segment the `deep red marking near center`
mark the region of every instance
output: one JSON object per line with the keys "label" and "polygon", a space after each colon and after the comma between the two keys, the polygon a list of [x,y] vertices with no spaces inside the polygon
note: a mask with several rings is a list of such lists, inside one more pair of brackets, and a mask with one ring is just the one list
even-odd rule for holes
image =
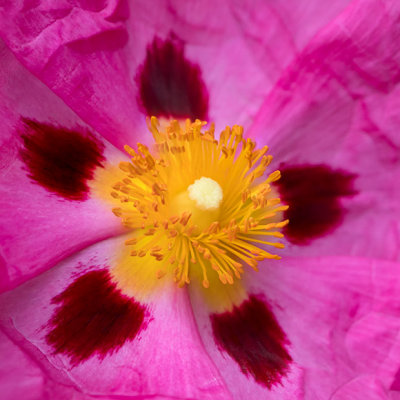
{"label": "deep red marking near center", "polygon": [[300,165],[294,166],[280,165],[282,176],[276,184],[284,203],[289,205],[289,209],[285,211],[284,218],[289,219],[289,223],[284,230],[285,236],[293,243],[300,245],[306,245],[312,240],[331,232],[340,225],[343,220],[345,210],[340,201],[342,197],[354,196],[357,192],[353,187],[355,175],[342,170],[334,170],[324,165]]}
{"label": "deep red marking near center", "polygon": [[46,342],[54,348],[54,353],[62,353],[69,356],[73,366],[96,354],[102,359],[105,355],[113,353],[123,346],[125,342],[133,340],[141,329],[145,329],[147,325],[145,321],[146,312],[145,307],[133,299],[122,294],[111,280],[107,270],[99,270],[89,272],[78,278],[60,294],[52,299],[52,303],[59,305],[49,322],[50,331],[46,336]]}
{"label": "deep red marking near center", "polygon": [[185,58],[183,44],[177,40],[169,39],[164,41],[155,36],[152,43],[148,46],[144,63],[138,70],[136,78],[139,90],[139,95],[138,100],[140,105],[144,110],[146,114],[152,116],[182,119],[185,118],[207,120],[208,108],[208,93],[205,85],[202,79],[201,71],[198,65],[192,63]]}
{"label": "deep red marking near center", "polygon": [[263,301],[255,296],[250,296],[248,300],[242,303],[239,307],[235,307],[232,312],[210,315],[214,338],[220,349],[226,351],[237,363],[244,374],[253,376],[256,381],[270,389],[273,385],[280,384],[283,377],[287,375],[292,359],[286,348],[289,343],[284,333],[272,312]]}
{"label": "deep red marking near center", "polygon": [[93,178],[95,168],[101,166],[104,160],[103,153],[103,145],[89,132],[81,128],[72,130],[23,118],[21,137],[23,142],[23,146],[20,151],[20,157],[24,162],[30,178],[48,190],[68,200],[85,200],[88,196],[89,188],[86,182]]}

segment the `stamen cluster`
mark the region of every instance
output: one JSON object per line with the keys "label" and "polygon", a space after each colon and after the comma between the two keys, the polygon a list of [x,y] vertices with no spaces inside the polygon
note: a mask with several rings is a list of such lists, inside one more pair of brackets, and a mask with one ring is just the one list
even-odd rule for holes
{"label": "stamen cluster", "polygon": [[[267,245],[278,248],[284,247],[275,239],[284,237],[279,230],[289,222],[281,220],[281,212],[287,209],[274,194],[270,184],[280,178],[280,171],[273,171],[266,179],[262,179],[273,157],[267,154],[268,146],[257,149],[254,141],[243,138],[243,129],[239,126],[227,127],[216,140],[213,125],[207,130],[203,130],[205,123],[198,120],[191,122],[187,120],[184,126],[177,121],[172,121],[162,130],[157,119],[153,117],[147,122],[156,144],[152,153],[146,145],[138,144],[136,150],[128,146],[124,148],[131,157],[131,162],[123,162],[118,166],[127,176],[113,186],[112,196],[122,204],[113,210],[115,215],[122,218],[123,224],[130,229],[135,229],[134,237],[126,241],[126,246],[132,246],[131,257],[153,257],[160,266],[157,273],[159,279],[171,271],[179,287],[190,283],[191,268],[200,268],[202,273],[202,285],[207,288],[214,274],[224,284],[234,284],[234,277],[239,279],[243,273],[243,263],[257,270],[258,261],[281,258],[264,250]],[[223,197],[218,214],[204,214],[205,226],[200,226],[191,209],[179,203],[180,197],[194,181],[202,177],[212,178],[222,187]]]}

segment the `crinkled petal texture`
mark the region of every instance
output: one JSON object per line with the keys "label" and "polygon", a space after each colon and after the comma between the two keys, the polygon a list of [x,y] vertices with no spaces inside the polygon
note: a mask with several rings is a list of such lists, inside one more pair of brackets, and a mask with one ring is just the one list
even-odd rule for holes
{"label": "crinkled petal texture", "polygon": [[1,106],[0,110],[2,122],[0,160],[0,195],[1,245],[0,264],[1,290],[8,289],[38,274],[70,254],[90,244],[122,232],[120,221],[111,212],[110,207],[92,196],[89,184],[95,176],[95,171],[110,162],[123,159],[124,155],[90,131],[80,119],[46,87],[22,67],[10,52],[3,46],[1,50]]}
{"label": "crinkled petal texture", "polygon": [[289,64],[297,54],[299,54],[317,32],[338,15],[351,1],[347,0],[336,0],[328,5],[319,1],[310,1],[304,2],[293,0],[258,0],[250,2],[245,2],[238,0],[232,0],[231,7],[233,12],[243,33],[244,38],[263,71],[273,82],[278,79],[281,73]]}
{"label": "crinkled petal texture", "polygon": [[[192,300],[198,324],[205,346],[231,391],[235,399],[365,399],[386,399],[399,366],[400,350],[398,309],[400,305],[400,264],[387,261],[358,258],[329,257],[325,258],[286,258],[277,265],[273,263],[263,263],[261,271],[248,277],[247,284],[250,296],[257,296],[273,313],[277,322],[287,338],[286,346],[292,360],[289,364],[289,370],[282,369],[280,383],[276,381],[268,391],[271,380],[262,380],[251,367],[261,355],[261,347],[253,346],[254,353],[244,351],[239,347],[246,343],[238,320],[236,324],[238,330],[229,332],[230,338],[221,341],[221,326],[216,330],[211,321],[216,318],[207,312],[196,292],[192,292]],[[262,313],[252,315],[253,319],[248,318],[243,310],[236,318],[242,319],[248,329],[253,329],[252,343],[262,343],[263,338],[257,336],[257,327],[263,324]],[[283,354],[278,347],[269,347],[268,360],[278,359]],[[227,347],[227,342],[236,344],[236,350]],[[268,333],[274,340],[272,325],[269,320],[271,328]],[[237,357],[236,362],[229,352]]]}
{"label": "crinkled petal texture", "polygon": [[400,54],[398,42],[400,5],[397,1],[354,1],[329,24],[316,35],[284,72],[265,101],[249,134],[268,144],[283,175],[282,181],[278,182],[282,197],[291,207],[286,215],[291,221],[287,231],[289,242],[288,253],[304,255],[336,254],[378,257],[395,260],[399,259],[400,216],[399,203],[400,192],[397,183],[400,173],[400,143],[398,134],[400,123],[398,116],[400,69]]}
{"label": "crinkled petal texture", "polygon": [[1,375],[1,385],[8,388],[8,399],[13,399],[25,387],[33,399],[67,398],[73,394],[84,397],[97,396],[146,398],[151,397],[193,399],[230,399],[229,394],[216,368],[204,350],[193,319],[189,298],[184,290],[177,291],[175,285],[168,283],[145,304],[122,295],[108,279],[108,267],[115,256],[116,249],[122,245],[120,238],[113,238],[89,247],[64,261],[40,276],[1,296],[1,324],[4,335],[1,344],[11,356],[2,359],[2,369],[15,372]]}
{"label": "crinkled petal texture", "polygon": [[[256,63],[228,4],[224,2],[202,2],[195,5],[184,4],[180,1],[132,2],[122,1],[90,2],[82,1],[57,3],[46,1],[27,6],[22,2],[7,2],[0,15],[2,20],[0,33],[7,44],[21,62],[57,94],[86,122],[119,148],[138,137],[143,140],[145,110],[141,106],[143,99],[138,89],[140,85],[139,73],[148,58],[148,50],[157,37],[163,40],[173,39],[177,46],[184,46],[185,58],[200,68],[201,76],[209,101],[209,117],[221,127],[231,122],[248,124],[261,103],[266,91],[272,83]],[[183,81],[183,91],[176,91],[167,78],[163,82],[153,81],[151,85],[165,101],[173,103],[189,96],[193,75],[187,78],[178,77]],[[171,58],[159,56],[148,75],[157,70],[155,77],[167,77]],[[244,74],[252,78],[243,81]]]}
{"label": "crinkled petal texture", "polygon": [[132,71],[132,57],[127,54],[126,45],[129,39],[125,24],[129,9],[121,2],[114,1],[88,2],[84,1],[55,3],[46,1],[27,6],[22,2],[9,3],[2,9],[2,34],[5,41],[20,61],[24,63],[31,72],[42,80],[72,108],[82,119],[109,139],[115,137],[115,143],[121,146],[125,143],[120,141],[124,135],[137,131],[137,123],[140,119],[136,105],[136,99],[132,95],[135,91],[130,75]]}
{"label": "crinkled petal texture", "polygon": [[[331,9],[313,1],[303,7],[294,2],[259,2],[256,15],[247,4],[222,2],[183,3],[179,0],[166,2],[124,1],[94,2],[10,2],[2,8],[1,34],[10,51],[1,47],[3,118],[0,179],[2,231],[1,276],[3,289],[9,289],[56,264],[52,269],[1,296],[1,385],[7,398],[57,399],[124,398],[251,399],[358,399],[382,399],[397,396],[400,353],[399,289],[399,189],[394,183],[399,175],[398,86],[400,74],[398,43],[400,6],[394,1],[363,0],[335,2]],[[250,299],[232,321],[231,314],[212,313],[194,291],[189,297],[168,283],[146,303],[120,293],[108,270],[122,243],[120,238],[103,240],[121,232],[119,220],[110,213],[110,208],[92,196],[90,183],[104,164],[124,157],[115,149],[139,140],[147,142],[144,116],[154,110],[158,117],[209,117],[221,125],[237,123],[248,125],[256,118],[250,136],[269,144],[284,175],[277,189],[291,206],[287,253],[299,257],[264,265],[258,275],[245,276]],[[66,149],[75,154],[70,138],[83,145],[84,151],[60,164]],[[352,258],[304,258],[322,255],[356,255]],[[71,160],[85,161],[86,168],[78,170]],[[64,152],[53,152],[61,142]],[[272,366],[268,372],[260,360]],[[265,343],[269,336],[274,346]]]}

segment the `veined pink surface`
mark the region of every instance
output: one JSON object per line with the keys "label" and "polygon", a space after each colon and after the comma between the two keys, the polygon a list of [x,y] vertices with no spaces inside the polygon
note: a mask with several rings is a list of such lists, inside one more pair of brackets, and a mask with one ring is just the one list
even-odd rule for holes
{"label": "veined pink surface", "polygon": [[[400,174],[400,40],[400,4],[394,0],[312,1],[224,1],[220,2],[120,1],[7,2],[0,10],[0,113],[2,122],[0,156],[0,273],[2,294],[0,298],[0,389],[4,399],[110,399],[115,398],[150,399],[400,399],[400,211],[400,190],[397,181]],[[216,313],[207,308],[197,290],[167,285],[144,303],[124,299],[107,281],[105,273],[125,232],[107,205],[90,192],[91,167],[127,159],[121,151],[125,144],[151,143],[144,118],[149,110],[161,116],[208,117],[220,131],[225,125],[242,124],[247,136],[270,148],[274,166],[288,172],[276,186],[284,202],[293,203],[293,219],[282,260],[272,264],[264,261],[258,273],[246,271],[243,282],[249,298],[230,313]],[[100,309],[79,303],[95,301],[88,287],[110,299],[123,322],[132,317],[132,333],[118,335],[118,319],[102,318]],[[62,133],[80,147],[66,160],[58,156],[48,132]],[[78,154],[92,154],[92,161],[85,172]],[[268,319],[273,346],[265,342]],[[92,286],[81,284],[85,278],[99,277]],[[264,319],[258,323],[252,315],[255,308]],[[249,329],[230,329],[247,323]],[[86,345],[85,357],[77,351]]]}

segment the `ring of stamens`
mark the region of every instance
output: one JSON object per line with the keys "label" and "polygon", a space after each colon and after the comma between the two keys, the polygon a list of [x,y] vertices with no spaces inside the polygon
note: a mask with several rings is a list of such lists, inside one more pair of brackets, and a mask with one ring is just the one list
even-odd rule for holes
{"label": "ring of stamens", "polygon": [[[184,127],[176,121],[171,121],[165,130],[161,130],[157,119],[153,117],[147,123],[156,143],[153,155],[147,146],[138,143],[136,150],[128,146],[124,148],[131,157],[131,162],[123,162],[118,166],[126,174],[125,178],[114,185],[110,196],[120,201],[120,206],[113,209],[115,215],[121,218],[125,227],[136,230],[134,236],[124,243],[132,247],[131,256],[136,257],[152,256],[159,265],[157,275],[159,279],[172,270],[175,281],[181,286],[190,283],[191,268],[201,268],[203,287],[209,287],[211,274],[216,274],[223,284],[233,284],[235,276],[239,280],[244,271],[242,265],[246,264],[256,270],[259,261],[266,259],[279,259],[280,257],[265,250],[266,245],[282,249],[283,245],[275,240],[284,237],[280,231],[289,221],[281,219],[281,212],[287,209],[274,194],[270,184],[280,178],[280,171],[275,171],[262,179],[273,157],[267,154],[267,145],[258,150],[252,140],[243,138],[243,129],[239,126],[227,127],[220,135],[219,139],[215,138],[213,125],[207,130],[202,131],[205,123],[197,120],[193,123],[188,120]],[[210,179],[222,187],[223,198],[218,202],[219,207],[199,210],[185,200],[189,187],[202,178]]]}

